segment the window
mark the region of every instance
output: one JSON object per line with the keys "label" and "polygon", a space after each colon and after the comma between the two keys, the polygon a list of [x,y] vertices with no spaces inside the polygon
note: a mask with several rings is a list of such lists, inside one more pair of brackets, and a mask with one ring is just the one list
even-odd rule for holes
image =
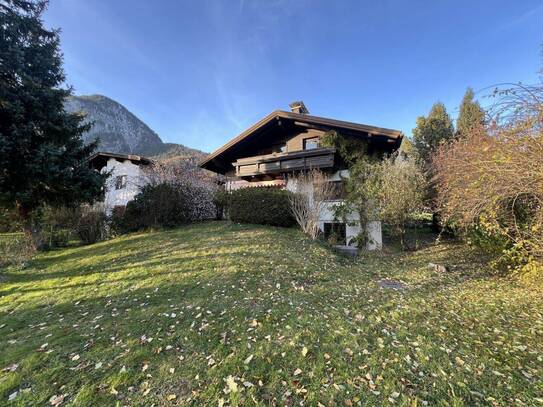
{"label": "window", "polygon": [[313,137],[315,138],[308,138],[303,140],[303,149],[306,150],[315,149],[319,147],[319,141],[318,137]]}
{"label": "window", "polygon": [[116,176],[115,181],[115,189],[118,190],[126,188],[127,180],[127,176],[125,175],[119,175],[121,176]]}
{"label": "window", "polygon": [[335,245],[346,245],[346,227],[345,223],[340,223],[334,222],[336,223],[324,223],[324,237],[330,244]]}

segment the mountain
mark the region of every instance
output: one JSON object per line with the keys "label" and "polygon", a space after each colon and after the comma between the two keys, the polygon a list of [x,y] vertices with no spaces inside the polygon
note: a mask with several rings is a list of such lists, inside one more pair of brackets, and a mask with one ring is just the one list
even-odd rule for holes
{"label": "mountain", "polygon": [[135,154],[172,160],[189,160],[195,162],[205,157],[206,153],[180,144],[164,143],[158,135],[143,122],[121,104],[105,96],[99,95],[89,95],[87,96],[70,96],[65,103],[65,109],[69,112],[83,112],[86,116],[86,120],[94,123],[90,131],[83,135],[84,142],[90,142],[98,138],[100,139],[98,151],[114,152],[128,154]]}

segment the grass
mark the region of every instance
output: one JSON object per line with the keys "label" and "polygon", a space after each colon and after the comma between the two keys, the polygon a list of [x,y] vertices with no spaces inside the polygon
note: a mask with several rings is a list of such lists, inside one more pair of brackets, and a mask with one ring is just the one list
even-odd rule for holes
{"label": "grass", "polygon": [[[491,275],[478,256],[459,244],[443,243],[410,253],[390,253],[353,259],[336,255],[320,244],[308,241],[295,229],[235,225],[223,222],[212,222],[166,231],[133,234],[97,244],[44,253],[22,268],[3,269],[4,279],[0,286],[0,370],[0,405],[45,405],[63,399],[63,405],[93,406],[232,405],[405,405],[409,406],[434,405],[543,405],[543,287],[539,284],[526,285],[510,278]],[[402,291],[378,288],[380,279],[397,279],[408,287]],[[446,264],[452,272],[441,275],[427,268],[429,262]]]}

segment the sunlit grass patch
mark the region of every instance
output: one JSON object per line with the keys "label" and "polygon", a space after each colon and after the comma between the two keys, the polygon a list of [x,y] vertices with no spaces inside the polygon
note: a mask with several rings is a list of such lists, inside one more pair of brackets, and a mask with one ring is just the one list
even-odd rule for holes
{"label": "sunlit grass patch", "polygon": [[[223,222],[211,222],[172,230],[133,234],[97,244],[43,253],[26,266],[4,269],[5,280],[0,286],[0,370],[0,405],[12,397],[12,405],[46,405],[53,396],[63,397],[63,404],[84,405],[239,405],[319,405],[475,405],[536,405],[543,400],[543,292],[541,284],[524,285],[507,277],[492,276],[478,256],[455,242],[431,245],[417,252],[368,255],[353,260],[330,251],[326,246],[306,240],[296,229],[236,225]],[[407,287],[401,291],[379,288],[379,279],[399,280]],[[442,275],[427,268],[429,262],[444,264],[452,270]]]}

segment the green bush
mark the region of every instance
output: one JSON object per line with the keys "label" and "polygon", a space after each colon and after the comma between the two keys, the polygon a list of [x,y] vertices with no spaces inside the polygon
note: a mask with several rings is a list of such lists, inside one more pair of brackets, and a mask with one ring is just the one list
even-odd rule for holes
{"label": "green bush", "polygon": [[148,185],[142,188],[141,192],[132,201],[128,203],[123,213],[119,211],[114,212],[112,216],[112,226],[116,232],[125,233],[148,228],[163,227],[167,228],[198,221],[209,219],[215,219],[217,215],[216,207],[213,201],[213,192],[207,185],[188,182],[181,182],[173,183],[165,182],[157,185]]}
{"label": "green bush", "polygon": [[294,225],[296,222],[291,211],[291,206],[289,200],[290,191],[261,187],[257,188],[246,188],[237,190],[229,193],[226,200],[228,215],[233,222],[270,225],[288,227]]}
{"label": "green bush", "polygon": [[171,227],[182,224],[187,222],[188,215],[189,211],[186,198],[181,189],[167,183],[163,183],[158,185],[148,185],[142,188],[141,192],[135,196],[135,198],[127,204],[123,214],[118,213],[114,215],[113,224],[119,233],[126,233],[148,228],[157,227]]}

